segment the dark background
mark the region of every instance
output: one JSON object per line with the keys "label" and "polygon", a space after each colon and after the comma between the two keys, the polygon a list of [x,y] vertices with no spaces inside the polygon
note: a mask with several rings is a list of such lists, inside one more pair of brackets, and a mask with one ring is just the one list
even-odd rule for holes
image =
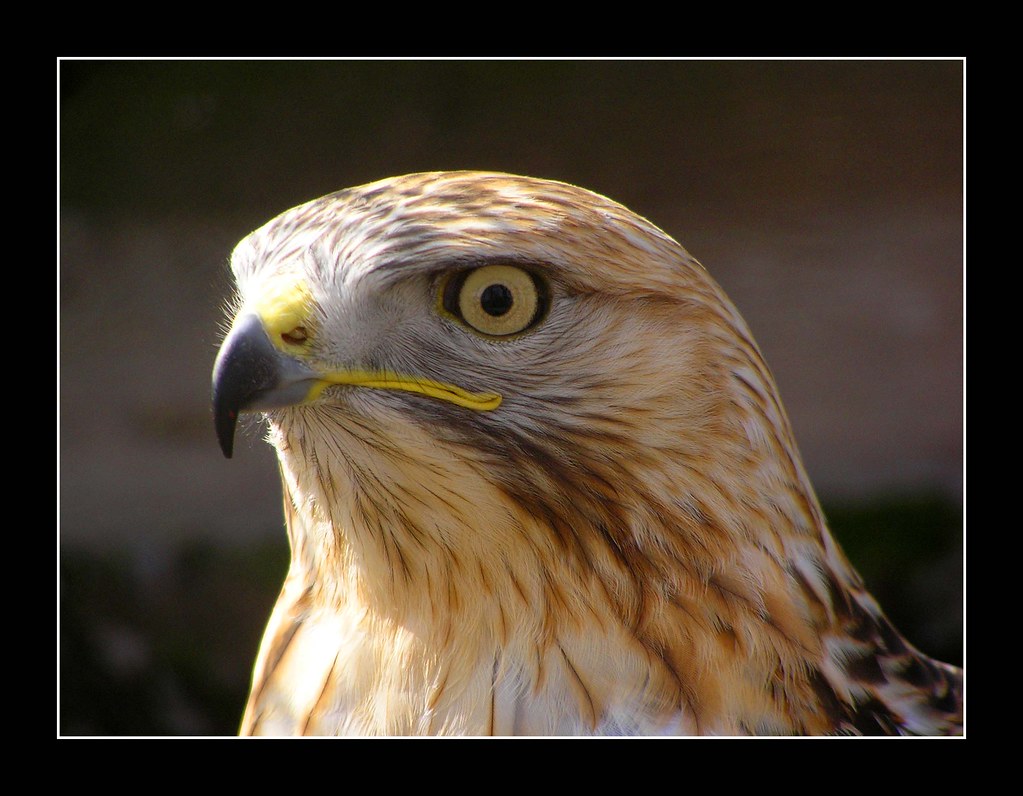
{"label": "dark background", "polygon": [[59,66],[59,617],[58,733],[101,735],[230,734],[238,725],[258,640],[288,563],[275,461],[254,423],[240,434],[231,462],[218,452],[209,409],[209,379],[230,286],[226,259],[238,239],[284,209],[340,188],[411,171],[470,168],[507,171],[574,182],[616,199],[668,231],[708,268],[744,313],[778,381],[810,473],[838,537],[896,624],[923,650],[958,664],[963,657],[963,63],[958,60],[835,61],[64,61]]}

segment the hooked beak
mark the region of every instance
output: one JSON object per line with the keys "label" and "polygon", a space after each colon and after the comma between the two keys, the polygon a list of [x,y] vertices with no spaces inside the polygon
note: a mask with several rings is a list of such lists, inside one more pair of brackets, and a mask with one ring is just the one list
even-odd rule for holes
{"label": "hooked beak", "polygon": [[216,360],[213,372],[212,395],[215,428],[221,449],[227,458],[232,457],[234,434],[239,414],[244,411],[258,411],[289,406],[305,401],[319,380],[315,371],[273,345],[260,318],[254,314],[246,314],[238,318],[222,346]]}
{"label": "hooked beak", "polygon": [[244,411],[262,411],[315,401],[327,387],[338,385],[413,393],[454,404],[475,411],[491,411],[501,405],[502,397],[495,393],[470,391],[456,385],[423,377],[382,370],[349,369],[318,371],[303,362],[300,346],[293,355],[286,347],[276,346],[267,330],[277,318],[277,328],[293,328],[294,317],[279,312],[266,323],[257,313],[246,313],[238,317],[223,344],[216,360],[213,373],[212,396],[215,430],[224,455],[231,459],[235,431],[239,414]]}

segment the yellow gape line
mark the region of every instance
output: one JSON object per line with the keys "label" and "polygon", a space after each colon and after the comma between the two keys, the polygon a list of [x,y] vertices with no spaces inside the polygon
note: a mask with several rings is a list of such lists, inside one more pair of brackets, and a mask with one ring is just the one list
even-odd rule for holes
{"label": "yellow gape line", "polygon": [[[260,289],[259,298],[252,308],[260,317],[272,345],[290,356],[301,358],[305,349],[303,342],[315,334],[314,301],[306,280],[299,276],[282,275],[270,278]],[[351,385],[371,388],[408,391],[450,402],[462,407],[479,411],[489,411],[497,408],[502,400],[500,395],[492,393],[474,393],[453,385],[426,379],[414,378],[386,372],[353,370],[319,374],[304,400],[314,400],[330,385]]]}
{"label": "yellow gape line", "polygon": [[457,386],[431,380],[406,377],[391,373],[364,371],[343,371],[319,375],[319,381],[311,388],[306,400],[314,400],[327,387],[334,384],[359,386],[371,388],[407,391],[450,402],[462,407],[479,411],[489,411],[497,408],[502,400],[500,395],[493,393],[476,393],[465,390]]}

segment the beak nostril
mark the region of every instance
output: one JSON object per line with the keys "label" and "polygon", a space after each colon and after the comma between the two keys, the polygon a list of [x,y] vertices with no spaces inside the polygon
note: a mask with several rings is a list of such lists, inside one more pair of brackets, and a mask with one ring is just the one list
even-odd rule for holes
{"label": "beak nostril", "polygon": [[308,334],[306,328],[302,326],[298,326],[289,331],[281,333],[281,339],[286,343],[293,345],[302,345],[308,340]]}

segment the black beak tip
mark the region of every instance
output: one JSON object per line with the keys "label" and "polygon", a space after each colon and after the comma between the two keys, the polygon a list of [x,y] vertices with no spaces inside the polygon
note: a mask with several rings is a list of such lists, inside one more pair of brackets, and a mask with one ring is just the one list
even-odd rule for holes
{"label": "black beak tip", "polygon": [[212,403],[215,429],[219,444],[226,458],[232,458],[234,438],[239,415],[243,411],[261,411],[275,407],[289,406],[302,400],[309,389],[309,377],[314,373],[306,367],[285,356],[273,346],[259,317],[251,314],[237,318],[232,330],[223,343],[214,365],[212,383]]}
{"label": "black beak tip", "polygon": [[[230,382],[215,377],[213,385],[212,402],[215,430],[219,444],[226,458],[231,459],[233,451],[233,444],[239,412],[239,403],[229,388]],[[216,375],[219,375],[219,367]]]}
{"label": "black beak tip", "polygon": [[221,407],[215,409],[215,427],[218,440],[222,451],[225,457],[229,459],[232,458],[234,437],[238,414],[237,410],[231,408]]}
{"label": "black beak tip", "polygon": [[231,346],[221,353],[216,362],[213,375],[212,396],[212,404],[215,430],[220,447],[226,458],[232,458],[234,437],[240,410],[243,402],[239,390],[239,384],[244,385],[245,380],[236,363],[237,357],[237,346]]}
{"label": "black beak tip", "polygon": [[235,432],[240,412],[250,408],[259,397],[275,386],[278,380],[279,354],[272,346],[258,317],[248,315],[236,320],[235,326],[223,343],[214,365],[212,383],[212,403],[215,429],[219,444],[226,458],[232,458]]}

